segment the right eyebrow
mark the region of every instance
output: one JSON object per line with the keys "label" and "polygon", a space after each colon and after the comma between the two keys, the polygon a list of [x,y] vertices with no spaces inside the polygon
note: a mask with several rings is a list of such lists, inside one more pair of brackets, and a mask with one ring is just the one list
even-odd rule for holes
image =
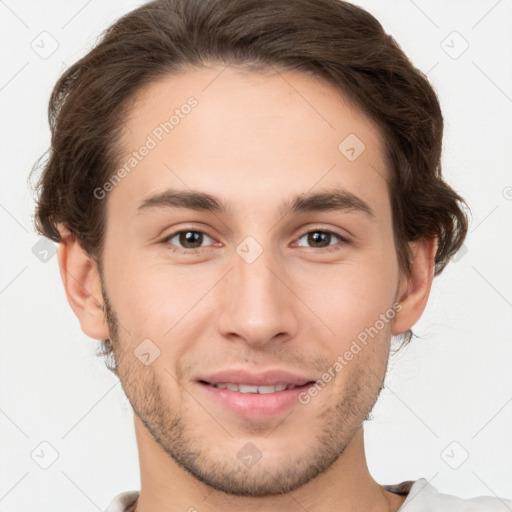
{"label": "right eyebrow", "polygon": [[163,192],[155,194],[145,199],[137,209],[137,214],[142,213],[148,210],[156,208],[167,208],[171,207],[178,208],[184,208],[201,211],[208,211],[216,213],[226,213],[227,207],[221,199],[205,192],[191,191],[184,191],[169,189]]}

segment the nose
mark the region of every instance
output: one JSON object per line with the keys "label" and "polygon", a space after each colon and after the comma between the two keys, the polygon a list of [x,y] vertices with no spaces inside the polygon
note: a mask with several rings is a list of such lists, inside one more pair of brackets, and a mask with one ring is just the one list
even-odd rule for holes
{"label": "nose", "polygon": [[283,266],[270,256],[270,250],[265,250],[255,261],[249,262],[236,253],[233,256],[234,268],[229,272],[223,285],[223,296],[220,302],[222,309],[218,317],[218,327],[221,334],[233,340],[242,340],[253,348],[263,348],[270,343],[282,343],[296,335],[298,324],[300,302],[293,294],[290,277]]}

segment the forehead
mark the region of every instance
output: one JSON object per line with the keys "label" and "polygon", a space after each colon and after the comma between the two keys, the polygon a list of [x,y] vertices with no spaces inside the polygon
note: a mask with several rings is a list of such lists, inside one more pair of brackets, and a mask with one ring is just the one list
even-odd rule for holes
{"label": "forehead", "polygon": [[119,160],[117,169],[125,168],[123,176],[109,194],[108,209],[131,216],[145,198],[166,188],[203,190],[225,199],[232,212],[241,211],[252,206],[262,208],[262,198],[269,207],[274,200],[277,207],[291,196],[332,185],[341,186],[383,208],[387,206],[387,171],[384,159],[384,143],[380,132],[368,117],[337,90],[323,80],[293,71],[268,70],[263,72],[249,71],[238,68],[214,65],[163,77],[142,89],[130,106],[121,143],[123,157]]}

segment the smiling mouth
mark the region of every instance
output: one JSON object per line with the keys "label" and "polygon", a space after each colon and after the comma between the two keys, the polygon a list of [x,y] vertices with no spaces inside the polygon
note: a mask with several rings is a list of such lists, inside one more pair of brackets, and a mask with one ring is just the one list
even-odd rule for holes
{"label": "smiling mouth", "polygon": [[305,384],[301,385],[287,384],[285,383],[273,385],[255,385],[236,383],[210,383],[206,381],[200,380],[201,384],[221,389],[228,389],[228,390],[246,394],[265,394],[276,393],[298,388],[306,388],[314,384],[314,381],[310,381]]}

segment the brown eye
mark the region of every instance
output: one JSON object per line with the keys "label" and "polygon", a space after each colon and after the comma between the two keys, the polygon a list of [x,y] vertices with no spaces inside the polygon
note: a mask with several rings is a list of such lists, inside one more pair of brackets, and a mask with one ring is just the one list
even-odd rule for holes
{"label": "brown eye", "polygon": [[332,232],[328,231],[314,230],[316,231],[311,231],[303,235],[299,238],[298,246],[305,246],[299,242],[305,238],[310,247],[315,248],[323,248],[332,245],[333,237],[335,243],[343,240],[340,236]]}
{"label": "brown eye", "polygon": [[165,242],[175,245],[184,249],[194,249],[202,247],[203,242],[207,239],[211,239],[208,235],[200,231],[188,230],[183,230],[175,233],[166,238]]}

